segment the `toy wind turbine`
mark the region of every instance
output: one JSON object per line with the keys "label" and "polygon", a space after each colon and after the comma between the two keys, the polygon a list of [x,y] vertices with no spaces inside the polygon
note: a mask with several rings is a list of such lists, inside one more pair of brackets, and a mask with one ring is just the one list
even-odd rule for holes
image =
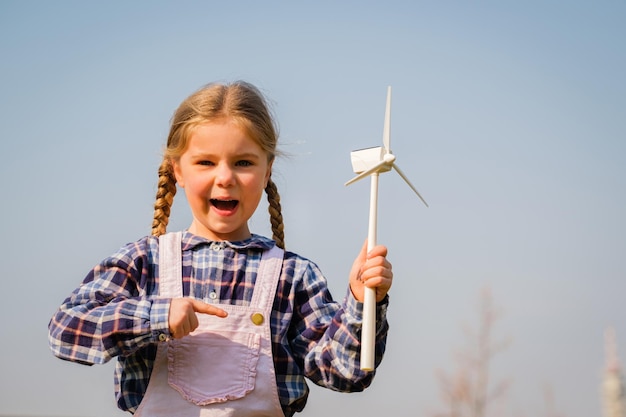
{"label": "toy wind turbine", "polygon": [[[377,234],[377,217],[378,183],[379,174],[395,169],[397,172],[428,208],[426,202],[404,174],[395,163],[396,157],[392,153],[390,147],[390,122],[391,100],[391,87],[388,86],[383,135],[383,147],[368,148],[351,152],[351,159],[353,170],[358,175],[344,184],[347,186],[369,175],[371,179],[370,205],[367,250],[371,250],[376,244]],[[375,289],[365,287],[361,346],[361,370],[374,370],[376,308]]]}

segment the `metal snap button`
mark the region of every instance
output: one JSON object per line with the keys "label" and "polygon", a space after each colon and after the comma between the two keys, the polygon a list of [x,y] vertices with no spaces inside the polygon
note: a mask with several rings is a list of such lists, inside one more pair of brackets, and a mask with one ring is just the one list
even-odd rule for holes
{"label": "metal snap button", "polygon": [[253,313],[251,316],[251,320],[254,324],[258,326],[262,324],[264,322],[264,318],[263,314],[256,312],[258,313]]}

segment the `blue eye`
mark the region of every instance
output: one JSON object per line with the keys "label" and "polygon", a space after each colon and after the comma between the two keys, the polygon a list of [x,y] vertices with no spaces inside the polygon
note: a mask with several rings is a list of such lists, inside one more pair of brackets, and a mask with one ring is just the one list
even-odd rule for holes
{"label": "blue eye", "polygon": [[205,166],[210,166],[214,165],[211,161],[207,160],[202,160],[197,162],[199,163],[197,164]]}
{"label": "blue eye", "polygon": [[250,161],[247,160],[237,161],[237,166],[242,166],[244,167],[251,166],[254,164]]}

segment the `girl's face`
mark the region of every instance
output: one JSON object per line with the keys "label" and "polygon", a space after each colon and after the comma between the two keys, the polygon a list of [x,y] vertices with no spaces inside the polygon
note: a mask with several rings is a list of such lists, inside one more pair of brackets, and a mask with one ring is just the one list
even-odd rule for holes
{"label": "girl's face", "polygon": [[187,148],[179,159],[173,162],[174,173],[178,183],[184,190],[193,215],[193,221],[189,229],[192,233],[214,240],[241,241],[251,236],[248,226],[248,221],[257,208],[271,173],[271,164],[266,153],[246,132],[235,120],[229,118],[196,126],[191,132]]}

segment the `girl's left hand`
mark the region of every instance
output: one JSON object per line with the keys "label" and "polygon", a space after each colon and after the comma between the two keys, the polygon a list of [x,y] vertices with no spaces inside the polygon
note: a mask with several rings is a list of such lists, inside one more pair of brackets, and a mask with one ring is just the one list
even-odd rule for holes
{"label": "girl's left hand", "polygon": [[376,289],[376,302],[382,301],[387,294],[391,286],[393,277],[392,267],[386,258],[387,254],[387,248],[382,245],[375,246],[371,251],[367,252],[367,242],[366,240],[359,254],[353,264],[350,275],[350,288],[355,298],[360,302],[364,302],[364,286]]}

